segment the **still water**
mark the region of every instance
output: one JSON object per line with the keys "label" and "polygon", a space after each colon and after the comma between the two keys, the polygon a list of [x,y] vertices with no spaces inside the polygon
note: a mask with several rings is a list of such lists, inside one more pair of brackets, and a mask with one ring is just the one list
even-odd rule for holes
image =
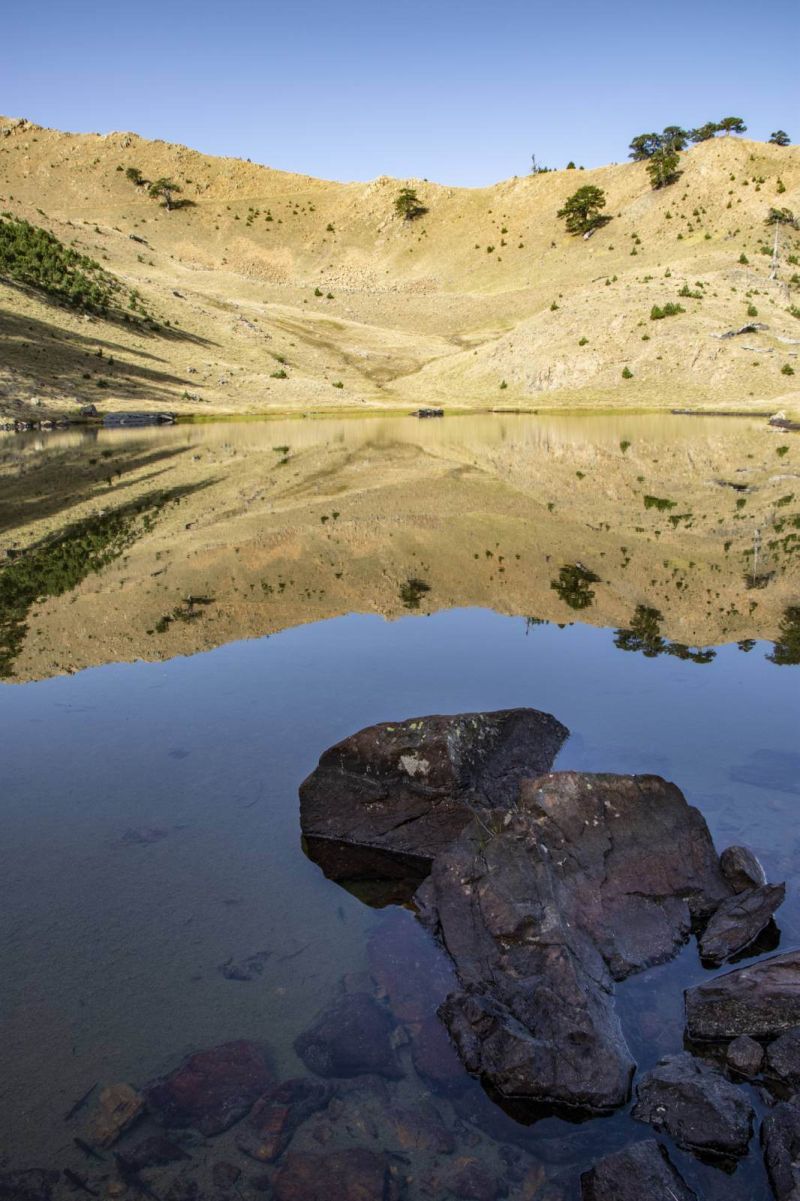
{"label": "still water", "polygon": [[[3,786],[0,995],[4,1050],[0,1087],[0,1165],[74,1170],[103,1196],[114,1176],[114,1160],[89,1161],[72,1140],[86,1136],[98,1089],[123,1080],[139,1088],[193,1052],[239,1038],[266,1044],[277,1079],[307,1074],[292,1042],[342,992],[375,991],[376,960],[393,939],[416,947],[408,971],[436,957],[408,910],[373,910],[323,876],[302,852],[296,790],[326,747],[367,724],[425,714],[531,706],[553,714],[571,730],[555,769],[656,773],[675,781],[706,818],[718,848],[744,841],[760,855],[770,880],[787,880],[787,901],[777,916],[784,951],[800,946],[800,831],[795,816],[800,797],[800,671],[792,654],[774,653],[800,589],[796,557],[775,555],[766,584],[750,591],[740,564],[726,572],[721,544],[729,536],[751,551],[754,531],[737,523],[736,496],[714,481],[739,469],[760,504],[759,531],[784,510],[798,451],[778,456],[754,422],[744,433],[717,422],[527,418],[477,428],[312,422],[143,433],[4,444],[5,488],[14,520],[5,544],[26,547],[86,513],[101,492],[105,509],[142,493],[144,474],[186,487],[198,471],[206,488],[139,537],[126,554],[29,611],[25,640],[0,691]],[[573,1198],[578,1173],[599,1155],[652,1132],[624,1114],[575,1126],[552,1116],[527,1127],[512,1120],[466,1078],[457,1102],[416,1075],[402,1024],[397,1039],[404,1079],[347,1096],[341,1121],[296,1134],[297,1146],[366,1145],[401,1157],[411,1198],[477,1196],[453,1187],[452,1163],[469,1156],[488,1166],[501,1196]],[[674,962],[617,986],[618,1008],[640,1070],[683,1045],[682,989],[706,976],[692,942]],[[184,1145],[190,1159],[143,1174],[157,1196],[264,1196],[264,1168],[236,1150],[236,1129]],[[674,1162],[705,1198],[767,1198],[769,1193],[756,1140],[733,1176],[673,1149]],[[407,1137],[387,1115],[430,1108],[456,1141],[447,1154]],[[689,498],[698,521],[685,529],[631,502],[625,489],[650,472],[638,492]],[[577,562],[598,569],[591,601],[573,605],[552,585],[560,567]],[[657,611],[662,634],[657,653],[619,638],[638,606]],[[169,615],[189,592],[207,594],[210,611],[152,633],[159,610]],[[666,560],[688,583],[668,597],[654,565]],[[258,956],[261,967],[250,980],[231,979],[222,967]],[[37,499],[50,460],[72,482]],[[243,1173],[227,1191],[212,1174],[218,1160],[232,1161]],[[88,459],[121,461],[117,480],[93,475]],[[121,1152],[152,1130],[146,1116],[116,1146]],[[421,577],[429,590],[403,603],[399,586]],[[596,471],[594,496],[577,496],[585,469]],[[702,646],[713,653],[696,660],[664,648]],[[113,604],[131,641],[103,622]],[[706,579],[716,566],[714,591],[726,599],[712,611]],[[152,584],[167,558],[176,585]],[[347,449],[346,462],[321,459],[334,445]],[[64,1117],[95,1084],[95,1093],[68,1121]],[[52,1195],[68,1197],[75,1186],[62,1178]],[[335,521],[341,544],[322,542]],[[625,555],[609,563],[621,538]]]}

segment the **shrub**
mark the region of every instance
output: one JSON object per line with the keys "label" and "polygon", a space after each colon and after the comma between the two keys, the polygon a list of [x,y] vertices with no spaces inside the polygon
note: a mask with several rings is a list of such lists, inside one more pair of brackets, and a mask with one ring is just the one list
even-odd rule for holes
{"label": "shrub", "polygon": [[656,305],[652,306],[650,316],[650,320],[657,320],[684,313],[685,309],[680,305],[672,302],[667,302],[664,306],[660,307]]}
{"label": "shrub", "polygon": [[781,373],[785,375],[790,376],[795,374],[794,368],[788,363],[783,365],[781,369]]}
{"label": "shrub", "polygon": [[623,379],[629,380],[629,379],[633,378],[633,374],[630,370],[627,364],[623,369],[621,374]]}

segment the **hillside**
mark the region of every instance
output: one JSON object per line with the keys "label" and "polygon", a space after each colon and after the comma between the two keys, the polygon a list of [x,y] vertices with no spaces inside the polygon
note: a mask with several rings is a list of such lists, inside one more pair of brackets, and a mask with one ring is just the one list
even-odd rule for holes
{"label": "hillside", "polygon": [[[800,320],[790,311],[800,305],[800,232],[781,225],[779,278],[769,279],[773,231],[764,221],[772,205],[800,213],[800,150],[724,137],[702,143],[681,156],[682,175],[674,185],[653,192],[641,162],[516,178],[482,189],[454,189],[423,181],[328,182],[123,134],[70,134],[0,118],[0,210],[42,226],[111,273],[158,319],[158,331],[73,310],[0,277],[0,419],[28,410],[69,410],[92,401],[105,408],[157,407],[197,413],[393,409],[438,402],[453,408],[636,407],[748,408],[756,412],[800,410]],[[588,241],[568,236],[556,214],[567,196],[586,182],[605,189],[611,221]],[[183,206],[168,210],[125,175],[133,166],[149,181],[167,176],[180,184]],[[411,223],[394,216],[393,203],[400,186],[411,183],[429,211]],[[663,320],[650,320],[651,308],[677,302],[685,311]],[[722,340],[719,335],[751,320],[767,329]]]}

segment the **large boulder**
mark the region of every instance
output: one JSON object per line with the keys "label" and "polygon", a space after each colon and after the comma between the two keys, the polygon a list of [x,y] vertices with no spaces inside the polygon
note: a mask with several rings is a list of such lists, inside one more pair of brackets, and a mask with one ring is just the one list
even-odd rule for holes
{"label": "large boulder", "polygon": [[196,1053],[188,1058],[171,1074],[148,1085],[145,1093],[148,1107],[166,1127],[193,1127],[208,1136],[220,1133],[242,1118],[271,1083],[271,1074],[263,1047],[245,1040],[238,1040]]}
{"label": "large boulder", "polygon": [[758,1038],[777,1035],[800,1024],[800,950],[776,955],[748,966],[731,971],[690,989],[685,994],[687,1033],[691,1039],[712,1041],[733,1039],[745,1033]]}
{"label": "large boulder", "polygon": [[746,1152],[752,1134],[753,1110],[745,1094],[718,1070],[684,1052],[661,1059],[657,1066],[642,1077],[637,1086],[637,1100],[632,1112],[633,1118],[651,1124],[657,1131],[669,1134],[677,1145],[690,1150],[732,1158],[739,1157]]}
{"label": "large boulder", "polygon": [[330,878],[343,882],[393,878],[410,881],[410,891],[427,874],[431,861],[455,839],[477,811],[513,805],[522,775],[535,776],[549,770],[569,731],[552,716],[532,709],[514,709],[495,712],[423,717],[368,727],[327,750],[300,789],[301,825],[308,853]]}
{"label": "large boulder", "polygon": [[761,1140],[767,1174],[777,1201],[796,1201],[800,1194],[800,1100],[794,1099],[777,1105],[764,1119],[761,1130]]}
{"label": "large boulder", "polygon": [[467,1069],[485,1078],[502,1096],[595,1112],[606,1111],[626,1102],[634,1066],[614,1009],[613,980],[670,958],[689,935],[692,920],[708,915],[731,891],[721,875],[709,832],[700,814],[689,806],[678,789],[657,777],[625,777],[567,772],[522,783],[518,809],[476,819],[437,861],[416,896],[422,920],[433,930],[451,956],[461,986],[439,1009]]}
{"label": "large boulder", "polygon": [[744,950],[754,942],[770,922],[775,911],[785,900],[785,884],[762,886],[741,891],[724,901],[714,913],[699,940],[700,957],[709,964],[717,966]]}
{"label": "large boulder", "polygon": [[669,1160],[666,1150],[653,1139],[648,1139],[603,1158],[581,1176],[581,1201],[669,1201],[697,1201],[696,1195],[685,1183]]}

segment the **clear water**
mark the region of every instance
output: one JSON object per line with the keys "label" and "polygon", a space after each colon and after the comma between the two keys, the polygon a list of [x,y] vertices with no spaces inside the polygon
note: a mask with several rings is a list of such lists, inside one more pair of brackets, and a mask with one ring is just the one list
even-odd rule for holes
{"label": "clear water", "polygon": [[[660,774],[675,781],[705,815],[718,847],[744,840],[760,855],[770,879],[788,881],[787,901],[778,916],[783,950],[799,946],[800,790],[800,668],[770,663],[767,641],[744,653],[733,644],[720,646],[710,664],[621,652],[610,629],[534,623],[481,608],[459,608],[386,620],[377,615],[349,614],[164,662],[111,663],[71,675],[0,686],[2,761],[2,876],[0,883],[0,1011],[4,1064],[0,1079],[0,1144],[8,1165],[88,1169],[71,1138],[85,1130],[86,1111],[65,1122],[64,1115],[91,1085],[124,1080],[139,1085],[175,1066],[188,1052],[240,1037],[267,1043],[280,1076],[305,1072],[291,1045],[327,1001],[365,980],[367,939],[393,915],[374,911],[323,877],[301,851],[297,788],[327,746],[367,724],[429,713],[530,706],[554,713],[572,731],[555,767]],[[553,1118],[525,1128],[497,1112],[475,1083],[473,1126],[454,1115],[446,1098],[431,1099],[473,1153],[495,1164],[499,1147],[521,1146],[548,1179],[591,1162],[597,1154],[649,1133],[623,1114],[575,1127]],[[682,989],[705,975],[692,945],[676,961],[619,986],[618,1001],[627,1035],[642,1068],[682,1045]],[[768,1196],[756,1139],[750,1156],[732,1176],[675,1151],[674,1159],[705,1196],[740,1201]],[[250,1164],[223,1138],[196,1149],[198,1178],[214,1157],[234,1158],[244,1171],[239,1194],[248,1197]],[[265,974],[250,983],[225,979],[222,963],[269,951]],[[396,1095],[412,1107],[432,1097],[406,1059],[407,1075]],[[151,1179],[166,1188],[172,1168]],[[525,1195],[511,1179],[511,1197]]]}

